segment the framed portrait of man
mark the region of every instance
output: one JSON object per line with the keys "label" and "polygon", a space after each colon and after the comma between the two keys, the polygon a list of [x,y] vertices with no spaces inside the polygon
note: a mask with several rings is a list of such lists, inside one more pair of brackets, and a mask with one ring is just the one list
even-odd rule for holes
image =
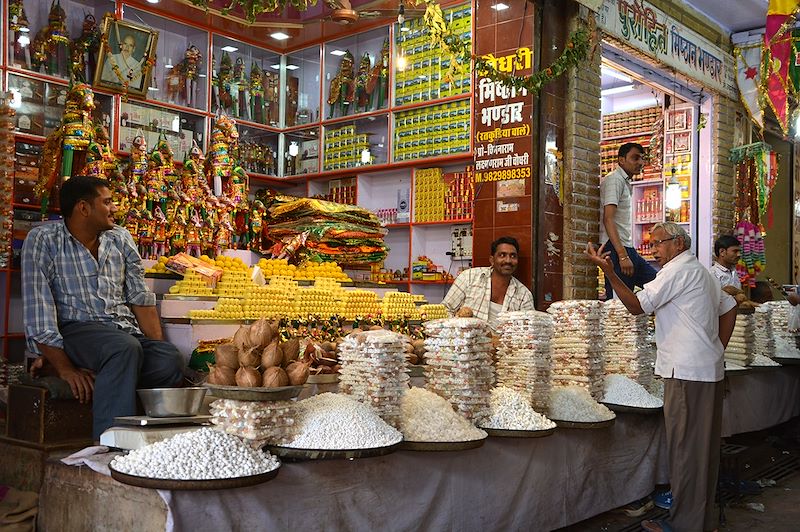
{"label": "framed portrait of man", "polygon": [[94,78],[94,86],[114,92],[126,93],[145,97],[149,89],[158,38],[158,32],[147,27],[116,19],[110,14],[103,19],[101,45]]}

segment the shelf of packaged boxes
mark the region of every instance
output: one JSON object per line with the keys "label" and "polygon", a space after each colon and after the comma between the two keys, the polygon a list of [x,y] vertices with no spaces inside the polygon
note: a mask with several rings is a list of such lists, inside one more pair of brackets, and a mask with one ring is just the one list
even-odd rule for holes
{"label": "shelf of packaged boxes", "polygon": [[646,108],[615,113],[607,114],[602,117],[602,133],[603,140],[609,140],[620,139],[635,135],[642,135],[647,134],[652,135],[654,127],[662,112],[661,108],[656,106]]}
{"label": "shelf of packaged boxes", "polygon": [[[322,172],[341,170],[362,171],[365,167],[387,165],[388,161],[387,139],[388,133],[388,115],[385,111],[376,115],[372,115],[354,120],[350,123],[338,123],[324,128],[322,148],[323,163]],[[363,161],[366,153],[367,161]]]}
{"label": "shelf of packaged boxes", "polygon": [[[609,140],[605,139],[601,140],[601,174],[605,175],[613,171],[617,168],[618,160],[618,150],[621,145],[627,142],[636,142],[642,145],[645,150],[648,150],[652,134],[645,135],[634,135],[622,137],[617,140]],[[642,178],[640,181],[647,181],[655,179],[661,176],[661,171],[655,169],[652,164],[646,164],[643,169],[641,174]],[[661,154],[656,154],[659,160],[661,160]]]}
{"label": "shelf of packaged boxes", "polygon": [[457,101],[407,110],[394,113],[393,156],[393,161],[414,160],[465,153],[470,151],[470,137],[471,103],[468,98]]}
{"label": "shelf of packaged boxes", "polygon": [[[449,59],[441,56],[438,50],[431,47],[431,40],[422,18],[417,18],[395,26],[395,53],[397,58],[394,62],[394,106],[397,107],[418,102],[425,102],[462,94],[468,94],[471,90],[471,72],[467,69],[459,73],[450,81],[445,81],[449,66]],[[461,41],[470,41],[472,28],[471,6],[467,4],[443,10],[443,19],[449,23],[451,29]]]}
{"label": "shelf of packaged boxes", "polygon": [[431,226],[444,225],[459,224],[472,223],[474,218],[460,218],[462,219],[442,220],[435,221],[417,222],[413,222],[412,225],[416,227],[417,226]]}
{"label": "shelf of packaged boxes", "polygon": [[472,167],[468,166],[461,172],[444,172],[442,168],[436,167],[419,169],[415,172],[414,181],[414,212],[413,224],[418,225],[427,223],[438,224],[470,223],[472,219],[472,211],[474,200],[474,186],[472,182]]}

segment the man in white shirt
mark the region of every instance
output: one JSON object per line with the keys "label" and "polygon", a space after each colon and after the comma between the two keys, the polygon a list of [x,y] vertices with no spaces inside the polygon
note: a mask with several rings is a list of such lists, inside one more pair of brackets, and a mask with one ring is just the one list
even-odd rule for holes
{"label": "man in white shirt", "polygon": [[721,287],[730,286],[741,289],[741,283],[737,272],[736,267],[741,257],[741,249],[740,242],[734,237],[730,235],[723,235],[714,241],[714,248],[715,260],[710,268],[711,272],[720,283]]}
{"label": "man in white shirt", "polygon": [[736,302],[721,287],[690,251],[691,239],[682,227],[673,223],[658,223],[652,228],[651,241],[655,248],[654,255],[661,268],[654,279],[635,295],[616,275],[607,250],[596,251],[590,243],[585,251],[592,262],[601,268],[622,302],[632,314],[655,313],[657,353],[655,373],[664,378],[664,409],[671,485],[673,498],[669,519],[664,521],[643,521],[642,527],[650,532],[712,530],[718,526],[714,503],[719,465],[724,367],[723,353],[732,333],[736,318]]}
{"label": "man in white shirt", "polygon": [[[631,179],[642,171],[644,164],[644,148],[638,143],[625,143],[618,150],[618,168],[606,175],[600,186],[600,196],[602,207],[600,230],[600,243],[605,245],[605,249],[610,252],[610,257],[616,273],[627,287],[632,289],[636,286],[642,286],[653,279],[656,273],[653,267],[635,251],[631,234],[632,225],[631,206]],[[606,277],[606,297],[610,299],[613,295],[613,288]]]}

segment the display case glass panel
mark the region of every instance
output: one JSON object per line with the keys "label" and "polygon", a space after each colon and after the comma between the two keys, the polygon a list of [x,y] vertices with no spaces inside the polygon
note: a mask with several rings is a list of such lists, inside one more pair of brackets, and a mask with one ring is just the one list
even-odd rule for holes
{"label": "display case glass panel", "polygon": [[279,134],[248,126],[238,125],[239,139],[239,162],[244,169],[254,177],[263,176],[276,177],[278,173],[278,142]]}
{"label": "display case glass panel", "polygon": [[130,152],[132,142],[137,135],[142,134],[147,142],[148,149],[152,149],[158,140],[161,133],[164,134],[173,152],[174,160],[181,161],[191,149],[193,140],[197,141],[199,146],[204,146],[205,122],[205,117],[183,112],[129,101],[121,103],[121,113],[119,123],[119,151]]}
{"label": "display case glass panel", "polygon": [[[61,124],[68,93],[67,86],[56,83],[39,80],[16,74],[8,74],[8,88],[15,96],[11,106],[15,106],[16,113],[14,119],[17,132],[27,134],[41,136],[47,136]],[[95,93],[94,97],[95,107],[93,113],[93,118],[107,127],[111,126],[112,106],[112,96]]]}
{"label": "display case glass panel", "polygon": [[320,118],[320,47],[316,46],[293,53],[286,57],[285,63],[287,84],[285,126],[289,127],[318,122]]}
{"label": "display case glass panel", "polygon": [[285,134],[284,161],[283,160],[284,167],[283,172],[284,176],[292,176],[317,173],[320,171],[319,162],[319,153],[320,147],[319,128],[311,128],[307,129],[289,132]]}
{"label": "display case glass panel", "polygon": [[131,22],[146,26],[158,31],[158,38],[156,50],[156,63],[153,68],[151,80],[147,95],[148,99],[166,102],[200,110],[207,110],[207,63],[208,33],[204,30],[189,26],[137,9],[126,7],[123,12],[123,18]]}
{"label": "display case glass panel", "polygon": [[377,29],[327,43],[324,47],[324,83],[323,92],[325,96],[324,117],[328,119],[388,108],[388,65],[389,53],[388,26]]}
{"label": "display case glass panel", "polygon": [[106,0],[61,0],[55,4],[42,0],[9,0],[8,5],[9,10],[8,31],[8,66],[32,71],[69,80],[72,61],[69,52],[70,41],[75,40],[98,43],[91,48],[93,52],[84,54],[83,68],[76,69],[83,74],[76,77],[91,81],[94,74],[99,40],[91,37],[91,27],[98,28],[105,13],[114,11],[114,4]]}
{"label": "display case glass panel", "polygon": [[[423,18],[416,18],[395,26],[395,57],[394,64],[395,74],[394,105],[399,106],[469,93],[471,89],[471,73],[469,69],[456,73],[451,82],[445,80],[450,65],[449,58],[443,57],[440,50],[431,48],[429,33],[425,27]],[[472,26],[470,4],[444,10],[444,18],[450,23],[450,27],[466,41],[470,41]]]}
{"label": "display case glass panel", "polygon": [[323,171],[339,170],[373,165],[386,164],[388,160],[387,140],[388,128],[388,115],[374,115],[351,121],[333,124],[324,127],[323,148]]}
{"label": "display case glass panel", "polygon": [[211,111],[215,113],[223,111],[236,119],[276,127],[280,126],[280,78],[281,58],[279,54],[255,47],[218,35],[213,35]]}
{"label": "display case glass panel", "polygon": [[466,99],[394,113],[394,128],[393,161],[415,160],[422,158],[444,156],[469,152],[470,146],[471,109],[469,100]]}

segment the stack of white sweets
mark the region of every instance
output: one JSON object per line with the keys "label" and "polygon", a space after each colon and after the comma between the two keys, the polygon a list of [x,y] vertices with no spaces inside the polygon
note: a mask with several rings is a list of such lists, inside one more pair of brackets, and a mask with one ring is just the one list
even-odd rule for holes
{"label": "stack of white sweets", "polygon": [[552,383],[553,386],[567,386],[576,385],[585,388],[596,401],[603,397],[603,385],[604,370],[603,363],[604,341],[602,327],[603,303],[596,300],[569,300],[552,303],[547,310],[554,318]]}
{"label": "stack of white sweets", "polygon": [[604,367],[606,374],[619,374],[624,375],[645,387],[649,387],[652,381],[656,354],[653,323],[650,316],[644,314],[636,315],[631,314],[619,299],[611,299],[604,303],[603,329],[605,340]]}
{"label": "stack of white sweets", "polygon": [[339,390],[372,407],[379,416],[390,425],[398,428],[400,420],[400,400],[408,385],[409,376],[406,372],[405,339],[401,334],[382,329],[348,334],[339,346],[339,358],[341,365],[339,380]]}
{"label": "stack of white sweets", "polygon": [[485,321],[475,318],[452,318],[428,321],[423,325],[427,337],[425,341],[427,365],[425,371],[427,389],[447,399],[453,406],[457,412],[478,425],[488,416],[491,389],[494,383],[494,369],[492,365],[490,328]]}
{"label": "stack of white sweets", "polygon": [[550,390],[553,320],[549,314],[536,311],[501,312],[496,329],[499,338],[496,368],[498,385],[518,391],[523,394],[534,409],[540,412],[546,411]]}
{"label": "stack of white sweets", "polygon": [[790,303],[785,301],[773,301],[767,302],[762,305],[771,308],[771,321],[776,357],[796,358],[800,357],[800,351],[796,346],[794,333],[789,332],[789,318],[792,311],[792,307]]}
{"label": "stack of white sweets", "polygon": [[294,423],[294,401],[244,401],[225,399],[218,399],[210,404],[211,421],[218,429],[246,440],[255,448],[265,441],[277,444],[286,443],[292,436],[292,430]]}
{"label": "stack of white sweets", "polygon": [[746,366],[753,362],[754,354],[755,314],[751,313],[749,314],[738,314],[736,318],[735,326],[729,342],[725,350],[724,356],[725,362],[741,366]]}
{"label": "stack of white sweets", "polygon": [[772,329],[772,306],[762,304],[755,309],[754,318],[755,326],[753,351],[756,356],[760,355],[771,358],[775,356],[775,342]]}

